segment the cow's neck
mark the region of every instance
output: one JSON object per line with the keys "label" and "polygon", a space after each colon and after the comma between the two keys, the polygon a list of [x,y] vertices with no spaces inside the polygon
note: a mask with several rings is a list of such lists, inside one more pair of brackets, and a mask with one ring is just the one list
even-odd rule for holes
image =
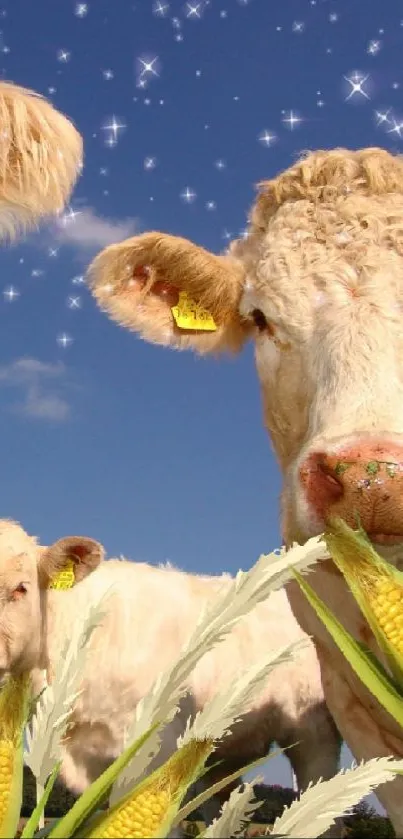
{"label": "cow's neck", "polygon": [[74,625],[75,616],[79,613],[76,592],[73,590],[66,592],[47,590],[42,594],[41,613],[42,614],[40,660],[37,665],[51,674],[60,657],[62,646],[71,636],[71,632]]}

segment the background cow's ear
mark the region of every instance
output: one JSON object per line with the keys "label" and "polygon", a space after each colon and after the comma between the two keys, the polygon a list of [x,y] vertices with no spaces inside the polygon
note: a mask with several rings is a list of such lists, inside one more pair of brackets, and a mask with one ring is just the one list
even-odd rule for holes
{"label": "background cow's ear", "polygon": [[40,95],[32,91],[7,82],[0,82],[0,113],[1,137],[0,180],[0,238],[8,236],[12,238],[20,231],[35,226],[41,218],[60,212],[67,202],[82,165],[83,142],[81,136],[71,122]]}
{"label": "background cow's ear", "polygon": [[80,581],[97,568],[104,557],[104,550],[101,544],[97,541],[87,537],[72,536],[63,538],[57,541],[52,545],[43,549],[38,566],[40,587],[69,588]]}
{"label": "background cow's ear", "polygon": [[181,349],[193,349],[201,353],[240,349],[249,329],[239,316],[238,308],[244,282],[244,271],[239,261],[228,256],[215,255],[185,239],[152,231],[106,248],[95,259],[88,269],[88,283],[99,305],[115,321],[152,342]]}

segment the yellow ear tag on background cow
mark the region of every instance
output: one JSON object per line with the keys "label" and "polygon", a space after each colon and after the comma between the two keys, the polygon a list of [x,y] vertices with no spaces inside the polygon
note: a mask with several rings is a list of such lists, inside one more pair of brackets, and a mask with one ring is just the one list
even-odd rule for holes
{"label": "yellow ear tag on background cow", "polygon": [[74,563],[72,560],[68,560],[68,561],[64,568],[56,574],[49,586],[50,589],[64,590],[69,589],[73,586],[75,582]]}
{"label": "yellow ear tag on background cow", "polygon": [[210,331],[216,331],[217,327],[211,314],[205,309],[196,303],[184,290],[179,293],[179,300],[177,305],[172,307],[171,310],[176,324],[178,328],[189,330]]}

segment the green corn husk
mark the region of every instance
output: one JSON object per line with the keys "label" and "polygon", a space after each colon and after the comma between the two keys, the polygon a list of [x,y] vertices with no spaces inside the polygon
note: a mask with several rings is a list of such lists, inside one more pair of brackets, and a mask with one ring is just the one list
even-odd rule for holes
{"label": "green corn husk", "polygon": [[385,655],[391,673],[398,685],[403,686],[403,574],[379,555],[363,531],[354,531],[342,520],[336,519],[331,521],[324,535],[324,540],[334,562],[343,575],[355,599],[370,627],[380,648]]}

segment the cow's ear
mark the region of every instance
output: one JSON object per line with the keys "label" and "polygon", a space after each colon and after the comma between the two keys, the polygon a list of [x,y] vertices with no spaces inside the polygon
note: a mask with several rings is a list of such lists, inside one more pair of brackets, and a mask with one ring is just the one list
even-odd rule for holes
{"label": "cow's ear", "polygon": [[101,544],[95,540],[87,537],[72,536],[60,539],[47,548],[43,548],[38,565],[39,577],[39,583],[42,588],[68,589],[80,581],[97,568],[104,557],[104,550]]}
{"label": "cow's ear", "polygon": [[93,261],[88,270],[88,283],[101,308],[114,320],[151,342],[181,349],[193,349],[201,353],[225,350],[239,350],[250,329],[239,315],[239,305],[244,283],[244,270],[240,262],[229,256],[215,255],[185,239],[157,232],[150,232],[105,248]]}
{"label": "cow's ear", "polygon": [[41,218],[58,213],[64,208],[81,169],[83,148],[82,138],[72,123],[41,96],[30,90],[5,82],[0,82],[0,238],[7,237],[13,238],[19,231],[34,226]]}

